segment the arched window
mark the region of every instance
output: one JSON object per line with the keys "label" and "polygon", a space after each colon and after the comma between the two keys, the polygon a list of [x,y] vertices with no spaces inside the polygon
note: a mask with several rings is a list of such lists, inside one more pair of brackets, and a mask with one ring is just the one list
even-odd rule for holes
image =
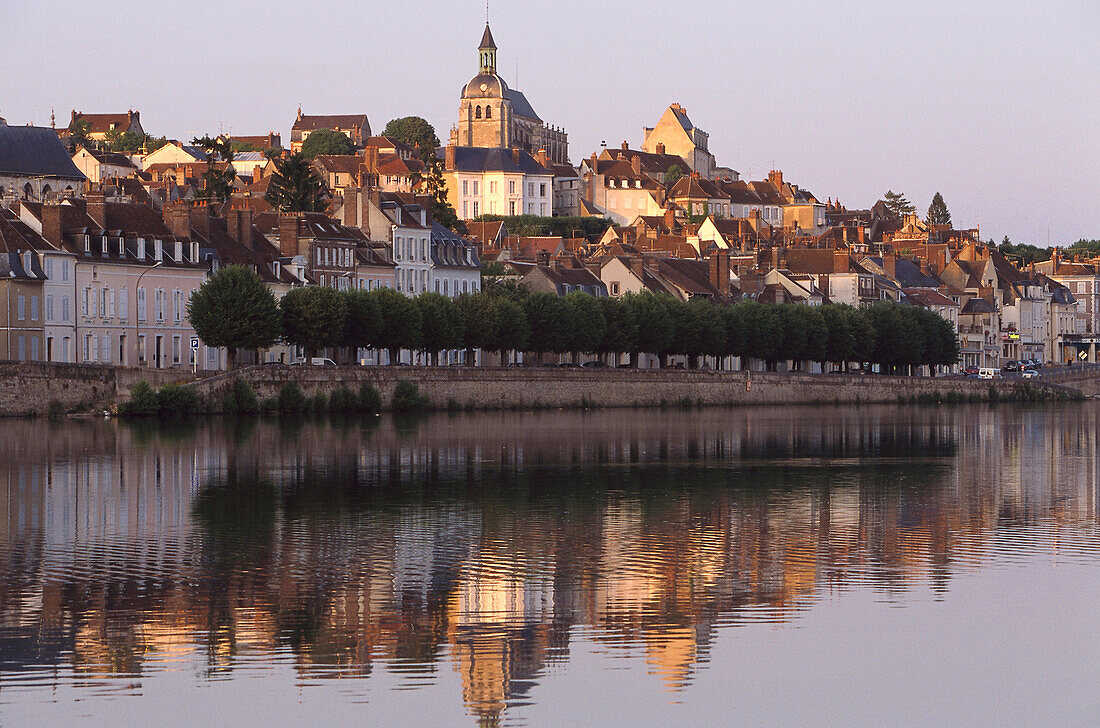
{"label": "arched window", "polygon": [[33,193],[33,189],[30,183],[27,183],[23,189],[23,200],[31,200]]}
{"label": "arched window", "polygon": [[52,192],[51,188],[47,183],[42,189],[41,196],[43,201],[47,201],[49,196]]}
{"label": "arched window", "polygon": [[477,106],[475,110],[475,118],[477,119],[481,119],[482,117],[482,110],[480,106]]}
{"label": "arched window", "polygon": [[492,111],[491,106],[486,106],[485,111],[485,118],[487,119],[491,119],[492,117]]}

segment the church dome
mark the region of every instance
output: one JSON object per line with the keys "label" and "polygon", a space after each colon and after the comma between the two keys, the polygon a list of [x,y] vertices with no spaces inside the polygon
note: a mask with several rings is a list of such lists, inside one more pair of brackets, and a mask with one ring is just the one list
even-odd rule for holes
{"label": "church dome", "polygon": [[483,74],[476,76],[464,86],[461,95],[461,99],[472,99],[503,98],[508,88],[504,80],[495,74]]}

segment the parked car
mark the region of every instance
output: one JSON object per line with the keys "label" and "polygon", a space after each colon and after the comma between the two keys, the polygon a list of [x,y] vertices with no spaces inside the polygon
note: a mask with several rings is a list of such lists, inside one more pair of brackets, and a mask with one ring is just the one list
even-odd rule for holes
{"label": "parked car", "polygon": [[1026,369],[1022,371],[1021,377],[1025,379],[1035,379],[1040,377],[1039,372],[1033,369]]}
{"label": "parked car", "polygon": [[1015,372],[1020,370],[1020,362],[1016,360],[1011,360],[1004,363],[1002,367],[1002,372]]}
{"label": "parked car", "polygon": [[993,368],[980,368],[978,371],[976,376],[981,379],[991,380],[995,378],[997,374],[997,370]]}
{"label": "parked car", "polygon": [[593,360],[591,361],[587,361],[581,364],[581,367],[586,368],[606,368],[607,366],[605,362],[598,360]]}
{"label": "parked car", "polygon": [[968,366],[963,370],[963,374],[968,376],[973,375],[978,375],[979,373],[980,367],[976,366]]}

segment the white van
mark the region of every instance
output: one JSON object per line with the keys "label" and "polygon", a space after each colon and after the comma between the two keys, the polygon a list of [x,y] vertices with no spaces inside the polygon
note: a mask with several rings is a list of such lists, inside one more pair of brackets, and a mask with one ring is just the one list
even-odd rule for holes
{"label": "white van", "polygon": [[978,378],[980,379],[991,380],[995,378],[997,374],[997,370],[993,368],[980,368],[978,372]]}
{"label": "white van", "polygon": [[329,358],[315,357],[310,360],[310,366],[337,366],[333,360]]}

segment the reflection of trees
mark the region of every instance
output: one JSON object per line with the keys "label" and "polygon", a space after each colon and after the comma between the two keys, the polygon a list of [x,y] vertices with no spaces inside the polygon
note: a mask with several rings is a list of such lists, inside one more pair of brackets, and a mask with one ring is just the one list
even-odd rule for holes
{"label": "reflection of trees", "polygon": [[[151,486],[188,504],[186,530],[157,532],[135,523],[113,533],[74,535],[73,558],[44,572],[43,561],[57,558],[50,524],[2,527],[18,549],[0,550],[0,616],[9,624],[49,626],[38,633],[6,631],[24,652],[74,646],[72,660],[85,671],[140,673],[149,655],[202,642],[210,670],[231,670],[242,650],[288,647],[309,675],[370,674],[377,659],[396,672],[421,672],[447,655],[463,676],[465,702],[482,723],[492,726],[506,706],[520,702],[550,664],[568,659],[571,629],[581,627],[608,649],[642,656],[670,690],[688,683],[721,624],[793,619],[823,593],[868,586],[893,594],[925,579],[945,592],[956,569],[984,560],[999,522],[1096,519],[1095,454],[1095,416],[1070,427],[1038,411],[866,409],[783,415],[761,411],[667,413],[659,423],[628,413],[446,416],[394,421],[386,418],[214,424],[183,435],[99,427],[60,432],[40,460],[62,462],[71,452],[105,454],[130,487],[88,491],[110,504]],[[90,478],[83,461],[18,490],[20,508],[37,498],[68,497],[56,484]],[[36,593],[42,607],[37,616],[21,607]]]}

